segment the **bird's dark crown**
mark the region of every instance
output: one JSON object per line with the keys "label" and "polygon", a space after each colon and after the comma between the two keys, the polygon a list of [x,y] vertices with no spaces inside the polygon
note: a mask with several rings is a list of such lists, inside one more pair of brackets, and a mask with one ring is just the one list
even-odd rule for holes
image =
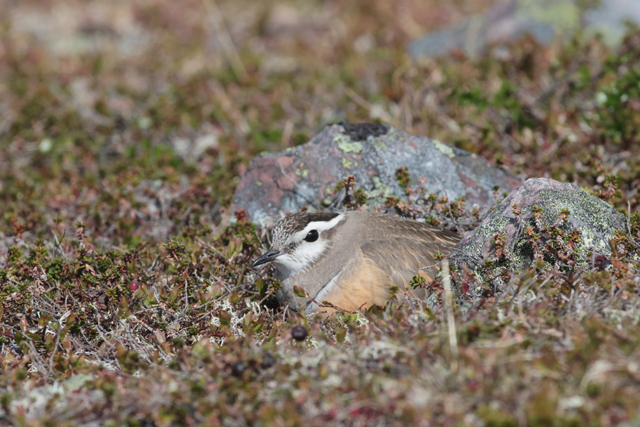
{"label": "bird's dark crown", "polygon": [[304,212],[302,213],[297,213],[286,216],[275,225],[274,230],[279,229],[280,233],[285,232],[289,234],[298,232],[304,229],[310,222],[326,222],[330,221],[339,215],[338,213],[324,213],[326,212],[308,213]]}
{"label": "bird's dark crown", "polygon": [[288,215],[276,223],[272,231],[273,238],[272,245],[283,249],[289,235],[290,236],[305,229],[311,222],[328,222],[340,215],[337,213],[326,213],[322,212],[312,213],[303,212]]}

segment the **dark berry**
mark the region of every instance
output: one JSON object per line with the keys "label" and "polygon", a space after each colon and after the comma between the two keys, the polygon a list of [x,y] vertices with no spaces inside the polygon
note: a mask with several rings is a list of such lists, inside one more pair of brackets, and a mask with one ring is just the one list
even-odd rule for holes
{"label": "dark berry", "polygon": [[299,326],[296,326],[291,329],[292,337],[297,341],[301,341],[305,340],[308,335],[307,329],[303,326],[301,325],[297,325]]}
{"label": "dark berry", "polygon": [[157,425],[152,418],[146,418],[142,420],[140,424],[141,427],[157,427]]}
{"label": "dark berry", "polygon": [[261,366],[263,369],[267,369],[271,367],[275,364],[276,360],[274,356],[269,352],[268,351],[264,353],[264,357]]}
{"label": "dark berry", "polygon": [[245,370],[245,366],[243,362],[237,362],[232,365],[231,366],[231,371],[232,375],[237,377],[241,377]]}
{"label": "dark berry", "polygon": [[601,254],[600,256],[596,257],[595,260],[595,265],[599,271],[602,271],[606,269],[612,264],[610,260]]}

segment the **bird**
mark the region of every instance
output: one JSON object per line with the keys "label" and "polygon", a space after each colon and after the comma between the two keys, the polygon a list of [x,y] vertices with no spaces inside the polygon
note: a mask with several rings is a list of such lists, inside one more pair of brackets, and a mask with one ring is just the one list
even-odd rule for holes
{"label": "bird", "polygon": [[[353,312],[376,305],[382,306],[390,297],[390,290],[394,285],[411,293],[420,298],[424,297],[425,289],[411,289],[410,280],[417,275],[423,277],[427,283],[431,283],[438,271],[437,267],[424,270],[420,268],[437,265],[436,254],[448,255],[461,237],[455,232],[441,229],[410,219],[369,211],[349,211],[340,213],[322,212],[288,214],[273,226],[271,247],[253,262],[254,267],[272,262],[275,267],[274,277],[280,281],[281,287],[275,292],[279,304],[308,315],[319,312],[330,313],[339,309]],[[298,285],[304,292],[306,297],[296,296],[294,290]]]}

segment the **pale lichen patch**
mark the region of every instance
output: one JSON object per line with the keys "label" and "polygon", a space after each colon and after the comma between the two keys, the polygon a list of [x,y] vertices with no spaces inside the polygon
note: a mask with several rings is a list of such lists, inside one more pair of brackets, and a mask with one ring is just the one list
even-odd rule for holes
{"label": "pale lichen patch", "polygon": [[455,154],[452,148],[445,144],[437,140],[432,140],[432,142],[437,149],[445,155],[450,158],[454,158]]}
{"label": "pale lichen patch", "polygon": [[363,147],[362,143],[355,141],[351,141],[350,137],[342,134],[334,136],[334,141],[335,141],[339,149],[345,153],[354,153],[358,154],[362,151]]}

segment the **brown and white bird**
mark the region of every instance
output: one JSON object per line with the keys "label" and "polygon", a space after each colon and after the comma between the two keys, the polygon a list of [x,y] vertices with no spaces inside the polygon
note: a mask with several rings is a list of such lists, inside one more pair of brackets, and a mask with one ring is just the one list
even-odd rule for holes
{"label": "brown and white bird", "polygon": [[[373,212],[352,211],[341,213],[299,213],[288,215],[275,224],[271,248],[253,262],[254,267],[272,261],[276,268],[276,278],[281,281],[282,287],[276,294],[280,303],[299,311],[303,310],[308,314],[318,311],[334,311],[321,306],[326,301],[341,309],[353,311],[373,305],[382,305],[389,299],[390,287],[395,284],[401,289],[408,289],[418,297],[424,297],[424,290],[411,290],[409,283],[414,276],[419,275],[431,282],[437,273],[437,269],[421,270],[419,268],[437,264],[433,256],[438,252],[446,256],[460,239],[458,234],[415,221]],[[305,290],[310,299],[294,296],[293,287],[298,286]]]}

